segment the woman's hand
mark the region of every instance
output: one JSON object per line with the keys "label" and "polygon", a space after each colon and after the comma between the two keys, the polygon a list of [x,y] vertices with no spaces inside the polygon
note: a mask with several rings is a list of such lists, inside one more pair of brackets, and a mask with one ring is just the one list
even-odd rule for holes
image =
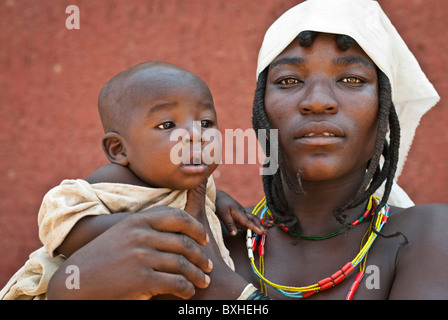
{"label": "woman's hand", "polygon": [[[209,238],[203,225],[184,211],[167,207],[159,206],[140,213],[135,213],[124,219],[73,254],[59,269],[50,281],[47,297],[51,299],[147,299],[160,294],[170,294],[186,299],[193,296],[196,288],[206,288],[210,282],[210,278],[206,275],[212,270],[212,264],[203,251],[203,246],[209,242]],[[80,278],[80,289],[68,289],[65,285],[68,276],[65,271],[68,265],[74,265],[79,268]]]}
{"label": "woman's hand", "polygon": [[[239,296],[248,283],[226,265],[213,238],[205,213],[205,185],[188,192],[186,211],[162,206],[152,208],[144,212],[132,214],[116,224],[70,256],[54,275],[50,281],[47,293],[48,299],[148,299],[160,295],[172,295],[185,299],[191,298],[200,299],[233,299]],[[80,276],[79,289],[70,289],[65,285],[69,276],[65,272],[66,268],[71,265],[78,267]]]}

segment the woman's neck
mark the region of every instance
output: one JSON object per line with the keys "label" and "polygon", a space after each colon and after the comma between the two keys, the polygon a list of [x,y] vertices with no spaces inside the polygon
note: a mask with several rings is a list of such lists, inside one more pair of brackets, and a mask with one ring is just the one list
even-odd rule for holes
{"label": "woman's neck", "polygon": [[[298,218],[305,234],[323,234],[332,232],[341,227],[341,225],[332,214],[334,209],[349,202],[357,193],[361,184],[364,172],[358,172],[349,176],[340,179],[329,181],[301,181],[304,194],[297,194],[292,190],[283,181],[283,188],[288,205],[291,210]],[[366,203],[355,208],[347,210],[342,214],[347,215],[347,222],[349,223],[363,213]]]}

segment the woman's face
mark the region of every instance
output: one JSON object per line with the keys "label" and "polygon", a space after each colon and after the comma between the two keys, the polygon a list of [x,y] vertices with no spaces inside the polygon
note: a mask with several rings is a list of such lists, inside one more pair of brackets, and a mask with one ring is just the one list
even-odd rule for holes
{"label": "woman's face", "polygon": [[377,133],[378,91],[376,66],[357,44],[345,51],[339,49],[332,34],[319,34],[310,47],[301,47],[296,40],[288,46],[269,66],[265,97],[265,107],[271,127],[278,130],[280,147],[283,154],[287,171],[293,175],[300,173],[302,181],[321,181],[337,179],[356,172],[363,173],[373,152]]}

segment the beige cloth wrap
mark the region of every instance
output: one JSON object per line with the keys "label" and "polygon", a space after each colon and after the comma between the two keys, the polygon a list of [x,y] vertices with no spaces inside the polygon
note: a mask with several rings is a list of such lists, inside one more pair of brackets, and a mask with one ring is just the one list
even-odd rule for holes
{"label": "beige cloth wrap", "polygon": [[[29,259],[22,268],[17,271],[4,288],[0,292],[0,299],[8,300],[19,299],[45,299],[48,283],[52,275],[65,260],[62,255],[57,255],[56,250],[76,223],[85,216],[108,214],[123,212],[139,212],[155,206],[163,205],[183,209],[186,203],[187,190],[174,190],[162,188],[149,188],[137,186],[113,183],[104,183],[90,184],[83,180],[65,180],[58,186],[49,191],[45,196],[38,215],[39,235],[44,247],[37,250],[30,255]],[[234,269],[234,265],[223,240],[220,223],[215,214],[215,204],[216,192],[214,183],[211,177],[207,185],[206,208],[206,215],[214,237],[224,260],[230,268]]]}

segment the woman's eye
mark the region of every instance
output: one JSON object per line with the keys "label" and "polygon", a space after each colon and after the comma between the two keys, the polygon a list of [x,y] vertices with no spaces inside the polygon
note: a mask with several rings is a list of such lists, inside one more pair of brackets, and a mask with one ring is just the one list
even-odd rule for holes
{"label": "woman's eye", "polygon": [[158,126],[159,129],[163,129],[164,130],[173,128],[176,125],[172,122],[168,121],[169,122],[165,122],[159,125]]}
{"label": "woman's eye", "polygon": [[286,79],[279,80],[277,83],[281,85],[289,85],[298,84],[300,81],[296,79],[292,78],[284,78]]}
{"label": "woman's eye", "polygon": [[202,120],[201,123],[201,127],[204,128],[208,128],[212,126],[212,122],[208,120]]}
{"label": "woman's eye", "polygon": [[360,79],[355,77],[346,77],[341,80],[341,81],[345,83],[352,84],[359,84],[364,82]]}

